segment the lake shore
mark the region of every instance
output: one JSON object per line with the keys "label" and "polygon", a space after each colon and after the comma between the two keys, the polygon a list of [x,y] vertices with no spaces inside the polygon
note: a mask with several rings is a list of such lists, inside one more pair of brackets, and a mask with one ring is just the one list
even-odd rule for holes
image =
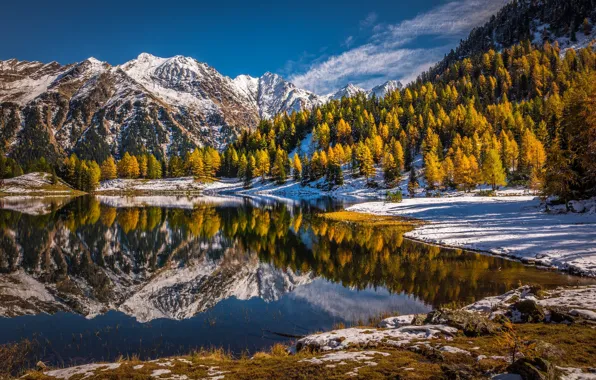
{"label": "lake shore", "polygon": [[[363,178],[347,178],[343,186],[332,189],[325,189],[320,182],[303,186],[298,182],[291,180],[282,185],[255,178],[247,190],[239,179],[222,179],[207,183],[195,181],[191,176],[182,178],[150,180],[142,179],[120,179],[103,182],[95,194],[102,196],[124,196],[128,197],[177,196],[247,197],[268,199],[291,203],[323,197],[329,197],[343,200],[352,205],[347,211],[377,215],[407,217],[421,220],[427,223],[407,233],[406,237],[427,243],[488,253],[520,260],[525,263],[550,267],[580,275],[596,277],[596,214],[587,209],[582,213],[545,213],[542,202],[525,188],[506,188],[495,192],[493,196],[479,196],[482,189],[469,193],[453,191],[441,193],[441,197],[427,198],[419,191],[415,198],[405,198],[402,203],[389,203],[383,202],[387,189],[367,187]],[[50,185],[49,174],[42,178],[42,173],[33,173],[11,180],[6,180],[3,189],[7,203],[13,204],[23,197],[71,196],[80,195],[60,182],[55,186]],[[399,189],[407,187],[405,182],[400,184]]]}
{"label": "lake shore", "polygon": [[24,379],[117,378],[151,378],[185,379],[204,378],[218,379],[315,377],[320,378],[385,378],[389,376],[412,379],[437,378],[466,375],[475,378],[493,378],[507,374],[523,374],[508,378],[520,379],[538,375],[568,379],[591,379],[595,377],[593,365],[596,349],[596,286],[570,287],[549,291],[525,286],[496,297],[489,297],[460,309],[452,310],[445,309],[424,314],[385,318],[371,325],[337,329],[332,331],[305,336],[289,347],[277,344],[268,352],[260,352],[251,357],[233,358],[222,350],[199,351],[189,355],[146,361],[135,359],[125,359],[112,363],[98,363],[59,369],[41,369],[25,374]]}

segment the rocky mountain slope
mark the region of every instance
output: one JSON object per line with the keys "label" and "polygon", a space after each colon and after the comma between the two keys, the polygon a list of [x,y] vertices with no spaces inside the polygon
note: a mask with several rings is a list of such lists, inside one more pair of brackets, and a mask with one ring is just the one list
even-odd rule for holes
{"label": "rocky mountain slope", "polygon": [[[143,52],[137,58],[117,67],[91,58],[82,62],[66,65],[55,63],[25,62],[14,59],[0,62],[0,148],[23,164],[43,157],[53,162],[73,152],[81,157],[102,161],[110,154],[118,157],[126,151],[135,154],[147,151],[160,158],[174,154],[183,154],[197,146],[210,145],[221,149],[244,129],[254,128],[260,120],[270,118],[279,113],[309,109],[328,100],[353,95],[360,91],[351,85],[331,95],[319,96],[299,88],[275,74],[267,73],[258,78],[242,75],[232,79],[221,74],[213,68],[192,58],[180,56],[161,58]],[[397,86],[389,83],[375,90],[376,96]]]}

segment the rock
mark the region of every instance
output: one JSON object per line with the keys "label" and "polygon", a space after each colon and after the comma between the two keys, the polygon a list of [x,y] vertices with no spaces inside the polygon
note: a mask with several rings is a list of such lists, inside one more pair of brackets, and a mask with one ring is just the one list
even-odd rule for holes
{"label": "rock", "polygon": [[549,321],[552,323],[564,323],[568,324],[576,322],[575,321],[575,317],[570,314],[567,310],[559,308],[550,308],[549,311]]}
{"label": "rock", "polygon": [[460,380],[469,379],[476,379],[480,378],[480,374],[476,369],[469,365],[461,363],[452,363],[448,364],[443,364],[441,367],[446,379]]}
{"label": "rock", "polygon": [[545,315],[543,308],[534,301],[532,300],[527,299],[520,301],[511,306],[511,319],[513,322],[534,323],[538,323],[544,321]]}
{"label": "rock", "polygon": [[550,343],[539,340],[535,342],[535,350],[540,357],[547,359],[552,359],[559,358],[566,353],[563,350],[556,346]]}
{"label": "rock", "polygon": [[416,315],[402,315],[404,316],[399,316],[387,318],[378,323],[378,328],[396,328],[404,326],[411,325]]}
{"label": "rock", "polygon": [[589,320],[596,320],[596,312],[590,310],[578,309],[574,309],[570,311],[570,314],[574,316]]}
{"label": "rock", "polygon": [[562,204],[550,206],[547,209],[548,212],[552,214],[562,214],[567,213],[567,206],[563,204]]}
{"label": "rock", "polygon": [[444,324],[462,330],[466,336],[474,336],[491,335],[499,332],[503,329],[500,325],[490,320],[483,315],[463,310],[437,310],[429,313],[425,321],[426,324]]}
{"label": "rock", "polygon": [[36,368],[41,371],[46,370],[47,368],[47,366],[42,361],[38,361],[36,364]]}
{"label": "rock", "polygon": [[570,211],[576,213],[580,213],[584,212],[586,208],[585,207],[584,203],[580,201],[571,201],[569,202],[568,203],[568,207]]}
{"label": "rock", "polygon": [[427,317],[427,315],[423,314],[418,314],[416,315],[415,315],[411,323],[412,325],[417,326],[421,326],[425,324],[425,321]]}
{"label": "rock", "polygon": [[519,374],[523,380],[553,380],[558,378],[556,368],[547,360],[540,358],[531,359],[525,358],[517,360],[506,369],[510,373]]}

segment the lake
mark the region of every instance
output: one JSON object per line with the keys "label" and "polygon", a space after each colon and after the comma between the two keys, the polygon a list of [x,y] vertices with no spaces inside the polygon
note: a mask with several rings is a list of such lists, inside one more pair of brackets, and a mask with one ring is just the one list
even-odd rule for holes
{"label": "lake", "polygon": [[94,361],[111,361],[122,355],[146,359],[185,353],[201,347],[222,347],[238,355],[270,347],[275,343],[338,326],[364,322],[389,314],[425,313],[436,307],[464,305],[484,297],[501,294],[522,284],[539,284],[548,289],[559,285],[596,283],[592,280],[528,266],[497,257],[418,243],[404,238],[403,227],[375,228],[328,221],[317,215],[322,211],[342,209],[342,203],[328,199],[287,203],[272,199],[229,197],[147,197],[89,196],[68,200],[30,201],[2,201],[0,213],[0,345],[25,340],[33,342],[30,363],[40,360],[52,365],[67,366]]}

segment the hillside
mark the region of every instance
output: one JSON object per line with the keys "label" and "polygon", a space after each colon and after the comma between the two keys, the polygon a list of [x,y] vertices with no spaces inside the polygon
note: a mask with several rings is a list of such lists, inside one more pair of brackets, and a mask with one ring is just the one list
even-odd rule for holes
{"label": "hillside", "polygon": [[[592,0],[517,0],[511,2],[503,8],[484,25],[472,30],[469,36],[464,40],[441,61],[421,77],[422,81],[431,80],[455,62],[464,58],[487,52],[491,49],[498,51],[528,40],[535,44],[540,45],[547,41],[551,43],[557,42],[562,49],[584,47],[596,37],[593,28],[585,33],[584,19],[592,20],[592,24],[596,17],[596,2]],[[585,38],[585,34],[590,35],[592,38]]]}

